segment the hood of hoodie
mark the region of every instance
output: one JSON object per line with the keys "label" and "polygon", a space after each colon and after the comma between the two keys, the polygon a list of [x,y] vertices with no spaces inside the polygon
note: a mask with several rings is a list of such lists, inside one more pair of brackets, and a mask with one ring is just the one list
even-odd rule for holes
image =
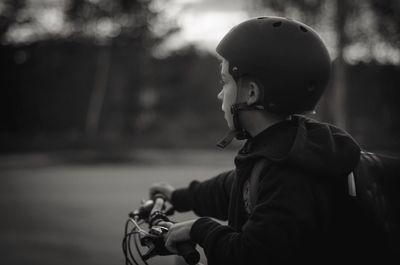
{"label": "hood of hoodie", "polygon": [[360,158],[360,147],[352,137],[344,131],[330,124],[321,123],[305,117],[296,115],[290,120],[286,120],[273,125],[262,132],[253,138],[249,139],[244,146],[239,152],[235,159],[236,166],[239,166],[258,158],[263,157],[276,163],[298,168],[314,174],[333,176],[341,176],[349,174],[356,166]]}

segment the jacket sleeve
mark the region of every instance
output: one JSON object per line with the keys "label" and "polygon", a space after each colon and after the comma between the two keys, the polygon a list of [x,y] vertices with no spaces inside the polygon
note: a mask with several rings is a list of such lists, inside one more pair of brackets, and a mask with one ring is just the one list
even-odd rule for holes
{"label": "jacket sleeve", "polygon": [[222,225],[207,217],[199,218],[193,225],[190,233],[191,239],[203,248],[209,264],[267,264],[284,263],[298,253],[303,253],[297,249],[303,246],[306,239],[315,228],[314,198],[311,186],[306,177],[293,172],[280,170],[274,177],[262,178],[259,185],[257,202],[252,213],[240,231],[236,231],[231,227]]}
{"label": "jacket sleeve", "polygon": [[233,170],[222,173],[208,180],[202,182],[196,181],[191,182],[188,188],[184,188],[175,190],[172,195],[171,201],[177,211],[182,212],[192,210],[199,216],[208,216],[223,220],[227,220],[228,214],[228,209],[230,192],[234,176],[236,171]]}

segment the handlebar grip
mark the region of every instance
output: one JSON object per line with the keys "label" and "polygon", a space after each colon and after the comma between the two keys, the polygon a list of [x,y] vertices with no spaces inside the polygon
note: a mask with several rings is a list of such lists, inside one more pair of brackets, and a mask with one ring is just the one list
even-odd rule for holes
{"label": "handlebar grip", "polygon": [[153,199],[155,200],[159,198],[163,200],[164,202],[167,201],[167,198],[164,194],[160,193],[156,193],[153,195]]}
{"label": "handlebar grip", "polygon": [[181,242],[176,244],[176,246],[180,256],[181,255],[183,257],[187,264],[192,265],[194,265],[198,263],[200,259],[200,255],[198,251],[196,250],[195,245],[190,242]]}

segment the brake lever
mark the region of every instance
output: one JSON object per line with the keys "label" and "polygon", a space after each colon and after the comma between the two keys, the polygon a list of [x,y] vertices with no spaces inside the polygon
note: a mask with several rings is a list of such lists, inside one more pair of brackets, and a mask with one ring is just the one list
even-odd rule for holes
{"label": "brake lever", "polygon": [[175,212],[175,208],[172,206],[169,207],[169,208],[165,210],[165,215],[170,216],[174,214]]}
{"label": "brake lever", "polygon": [[149,235],[144,236],[141,240],[141,244],[149,248],[149,249],[142,257],[145,261],[148,259],[158,255],[159,256],[164,256],[173,254],[165,247],[165,244],[163,236],[163,235],[168,232],[168,229],[164,227],[160,226],[153,226],[149,232]]}

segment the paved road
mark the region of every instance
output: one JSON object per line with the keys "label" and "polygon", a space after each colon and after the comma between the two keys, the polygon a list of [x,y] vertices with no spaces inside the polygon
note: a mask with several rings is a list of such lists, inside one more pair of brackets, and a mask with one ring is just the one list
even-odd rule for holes
{"label": "paved road", "polygon": [[[2,169],[0,175],[0,264],[15,265],[26,264],[55,265],[72,264],[99,265],[124,264],[121,248],[121,242],[123,226],[128,212],[137,206],[140,200],[147,197],[147,189],[152,182],[168,180],[174,186],[182,186],[188,183],[193,178],[204,179],[231,167],[226,163],[214,163],[210,166],[205,164],[172,164],[134,165],[130,164],[110,165],[103,164],[97,165],[65,165],[61,164],[36,167],[17,167]],[[154,259],[150,264],[175,264],[173,257],[172,258]],[[191,214],[176,216],[177,220],[191,218]]]}

